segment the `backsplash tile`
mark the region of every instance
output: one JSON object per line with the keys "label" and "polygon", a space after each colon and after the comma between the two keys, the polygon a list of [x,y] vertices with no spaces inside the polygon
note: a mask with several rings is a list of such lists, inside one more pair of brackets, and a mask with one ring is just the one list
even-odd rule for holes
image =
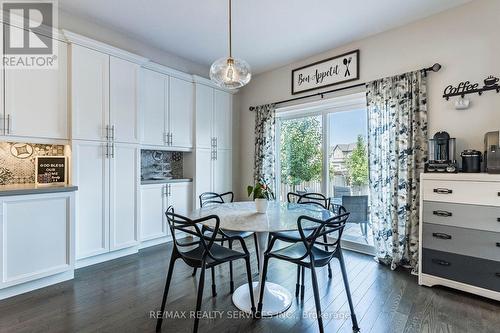
{"label": "backsplash tile", "polygon": [[65,156],[65,145],[45,144],[37,144],[13,142],[0,142],[0,185],[17,184],[22,184],[35,183],[35,158],[38,156]]}
{"label": "backsplash tile", "polygon": [[183,178],[183,152],[177,152],[154,150],[141,150],[141,180],[148,180],[157,177],[170,177],[174,179]]}

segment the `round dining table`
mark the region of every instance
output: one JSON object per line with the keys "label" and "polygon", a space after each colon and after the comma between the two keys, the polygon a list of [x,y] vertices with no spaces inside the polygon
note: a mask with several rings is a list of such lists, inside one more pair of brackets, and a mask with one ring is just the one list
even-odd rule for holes
{"label": "round dining table", "polygon": [[[252,282],[256,307],[259,301],[260,289],[262,277],[264,258],[264,253],[267,248],[268,237],[270,232],[289,231],[298,230],[297,219],[301,216],[308,216],[316,219],[325,220],[334,216],[333,212],[315,205],[308,205],[270,201],[266,213],[257,213],[254,202],[236,202],[210,205],[196,210],[190,214],[190,218],[196,219],[216,214],[220,220],[220,229],[235,231],[255,232],[258,240],[257,244],[259,252],[259,281]],[[287,289],[276,283],[266,281],[263,299],[262,316],[271,316],[279,314],[287,310],[292,305],[292,295]],[[249,293],[248,282],[235,290],[232,297],[233,302],[236,307],[244,312],[251,313],[251,301]],[[214,219],[202,223],[209,227],[215,227]],[[303,227],[314,227],[318,224],[308,221]]]}

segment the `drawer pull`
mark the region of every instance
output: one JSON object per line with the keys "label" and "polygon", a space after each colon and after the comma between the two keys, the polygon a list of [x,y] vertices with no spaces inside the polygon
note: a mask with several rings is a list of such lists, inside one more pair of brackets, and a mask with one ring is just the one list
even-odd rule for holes
{"label": "drawer pull", "polygon": [[432,191],[434,191],[434,193],[443,194],[451,194],[454,192],[450,189],[444,188],[436,188]]}
{"label": "drawer pull", "polygon": [[444,260],[436,259],[432,259],[432,262],[439,265],[444,266],[449,266],[452,265],[448,262]]}
{"label": "drawer pull", "polygon": [[451,217],[453,214],[451,212],[439,210],[435,210],[434,212],[433,210],[433,214],[437,216],[446,217]]}
{"label": "drawer pull", "polygon": [[436,238],[450,240],[448,239],[452,239],[452,236],[444,233],[433,233],[432,236]]}

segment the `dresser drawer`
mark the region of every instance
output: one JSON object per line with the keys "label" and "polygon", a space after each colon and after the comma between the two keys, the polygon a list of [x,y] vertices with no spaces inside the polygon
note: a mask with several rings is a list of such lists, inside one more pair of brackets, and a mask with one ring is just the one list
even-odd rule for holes
{"label": "dresser drawer", "polygon": [[500,262],[498,262],[477,258],[423,248],[422,253],[422,273],[440,277],[451,280],[495,291],[500,291]]}
{"label": "dresser drawer", "polygon": [[492,260],[500,262],[500,233],[461,228],[445,226],[436,224],[424,223],[422,231],[423,243],[423,247],[425,248],[485,259]]}
{"label": "dresser drawer", "polygon": [[422,221],[425,223],[429,223],[452,226],[456,227],[476,229],[495,232],[500,232],[500,207],[446,203],[446,202],[423,201],[423,214]]}
{"label": "dresser drawer", "polygon": [[454,181],[428,180],[424,180],[423,185],[423,200],[444,202],[459,203],[494,206],[500,206],[500,182],[485,182],[463,181]]}

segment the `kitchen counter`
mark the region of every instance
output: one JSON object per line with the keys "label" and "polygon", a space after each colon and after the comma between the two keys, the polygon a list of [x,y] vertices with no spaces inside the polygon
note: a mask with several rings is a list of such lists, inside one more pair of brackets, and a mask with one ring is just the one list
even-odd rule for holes
{"label": "kitchen counter", "polygon": [[194,180],[191,178],[183,178],[181,179],[171,179],[153,180],[143,180],[141,181],[141,185],[146,185],[161,184],[176,183],[187,182],[191,182]]}
{"label": "kitchen counter", "polygon": [[38,186],[34,184],[16,184],[12,185],[0,185],[0,196],[13,196],[18,195],[41,194],[49,193],[68,192],[77,191],[79,187],[70,185],[45,186]]}

